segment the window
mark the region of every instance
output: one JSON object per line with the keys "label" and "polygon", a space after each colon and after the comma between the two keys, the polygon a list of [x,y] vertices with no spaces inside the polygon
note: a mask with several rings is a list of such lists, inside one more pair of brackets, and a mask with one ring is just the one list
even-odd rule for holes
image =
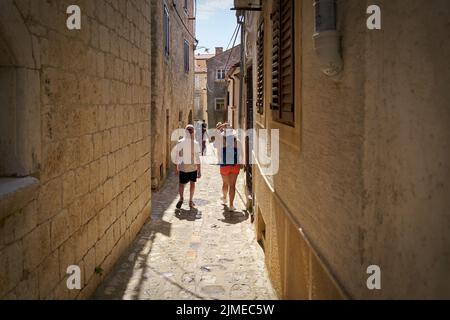
{"label": "window", "polygon": [[186,40],[184,40],[184,69],[186,73],[188,73],[190,69],[190,45],[188,41]]}
{"label": "window", "polygon": [[170,20],[169,13],[168,9],[166,5],[164,5],[163,25],[164,39],[164,53],[166,58],[169,57],[170,51]]}
{"label": "window", "polygon": [[295,126],[294,83],[294,6],[295,0],[275,0],[272,16],[273,18],[273,36],[272,59],[272,101],[271,108],[273,112],[273,120],[292,126]]}
{"label": "window", "polygon": [[217,72],[216,76],[216,80],[225,80],[226,74],[226,73],[225,69],[218,69]]}
{"label": "window", "polygon": [[225,99],[223,98],[216,98],[215,101],[215,110],[217,111],[221,111],[225,110]]}
{"label": "window", "polygon": [[260,114],[264,114],[264,22],[262,22],[259,27],[257,35],[257,79],[256,88],[257,92],[256,103],[257,112]]}
{"label": "window", "polygon": [[[19,18],[4,22],[0,28],[0,178],[22,178],[34,175],[38,176],[40,170],[41,152],[41,131],[50,141],[48,143],[54,142],[58,137],[59,130],[53,130],[57,122],[49,120],[58,117],[62,113],[56,108],[51,108],[53,117],[49,117],[49,112],[45,116],[45,130],[41,125],[41,100],[40,90],[41,78],[47,80],[47,76],[40,75],[39,70],[34,68],[33,59],[31,52],[22,48],[32,48],[31,38],[23,21]],[[6,180],[0,179],[0,198],[12,191],[16,191],[29,183],[24,180],[18,183],[12,180]],[[20,17],[19,12],[9,2],[4,6],[0,5],[5,12],[14,13],[14,17]],[[13,33],[18,37],[4,37]],[[0,210],[0,216],[2,216],[3,206]]]}

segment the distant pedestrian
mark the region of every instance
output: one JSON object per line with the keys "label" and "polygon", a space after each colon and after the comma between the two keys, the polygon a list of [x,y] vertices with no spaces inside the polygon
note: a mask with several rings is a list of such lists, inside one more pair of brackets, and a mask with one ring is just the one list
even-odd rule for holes
{"label": "distant pedestrian", "polygon": [[178,142],[175,150],[176,152],[176,172],[179,177],[179,194],[180,198],[176,206],[177,210],[181,208],[184,202],[184,191],[186,184],[190,183],[190,194],[189,207],[192,209],[196,207],[193,201],[197,179],[201,179],[201,163],[200,156],[201,152],[199,143],[195,139],[195,128],[191,125],[186,126],[186,137],[182,139]]}
{"label": "distant pedestrian", "polygon": [[202,134],[202,155],[204,156],[206,154],[206,150],[207,132],[207,125],[205,121],[203,119],[202,128],[201,126]]}

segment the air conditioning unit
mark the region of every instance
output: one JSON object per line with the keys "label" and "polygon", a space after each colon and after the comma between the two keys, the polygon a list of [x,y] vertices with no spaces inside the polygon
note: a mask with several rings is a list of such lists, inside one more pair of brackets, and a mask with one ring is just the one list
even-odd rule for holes
{"label": "air conditioning unit", "polygon": [[261,0],[234,0],[234,10],[260,10],[261,8]]}

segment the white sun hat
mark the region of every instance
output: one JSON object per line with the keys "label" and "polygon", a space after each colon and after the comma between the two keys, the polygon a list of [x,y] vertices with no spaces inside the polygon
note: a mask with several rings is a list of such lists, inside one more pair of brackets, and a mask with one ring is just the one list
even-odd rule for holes
{"label": "white sun hat", "polygon": [[237,131],[235,130],[230,126],[231,127],[229,127],[226,129],[224,129],[224,136],[235,136],[237,135]]}

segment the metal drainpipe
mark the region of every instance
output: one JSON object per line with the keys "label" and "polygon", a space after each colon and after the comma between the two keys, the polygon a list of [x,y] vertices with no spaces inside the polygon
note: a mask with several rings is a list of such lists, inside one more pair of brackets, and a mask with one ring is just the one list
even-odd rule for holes
{"label": "metal drainpipe", "polygon": [[244,41],[245,31],[245,14],[243,11],[242,20],[237,22],[242,26],[240,27],[241,33],[241,37],[240,58],[241,56],[240,63],[240,72],[239,77],[240,81],[239,88],[239,103],[238,118],[239,128],[243,130],[243,109],[245,105],[243,97],[244,87],[244,79],[245,79],[244,75],[246,71],[245,68],[245,45]]}
{"label": "metal drainpipe", "polygon": [[315,14],[315,34],[313,35],[315,52],[317,56],[320,67],[323,73],[330,77],[336,76],[343,70],[343,61],[341,56],[340,43],[340,35],[337,29],[337,7],[336,0],[317,0],[314,2]]}

